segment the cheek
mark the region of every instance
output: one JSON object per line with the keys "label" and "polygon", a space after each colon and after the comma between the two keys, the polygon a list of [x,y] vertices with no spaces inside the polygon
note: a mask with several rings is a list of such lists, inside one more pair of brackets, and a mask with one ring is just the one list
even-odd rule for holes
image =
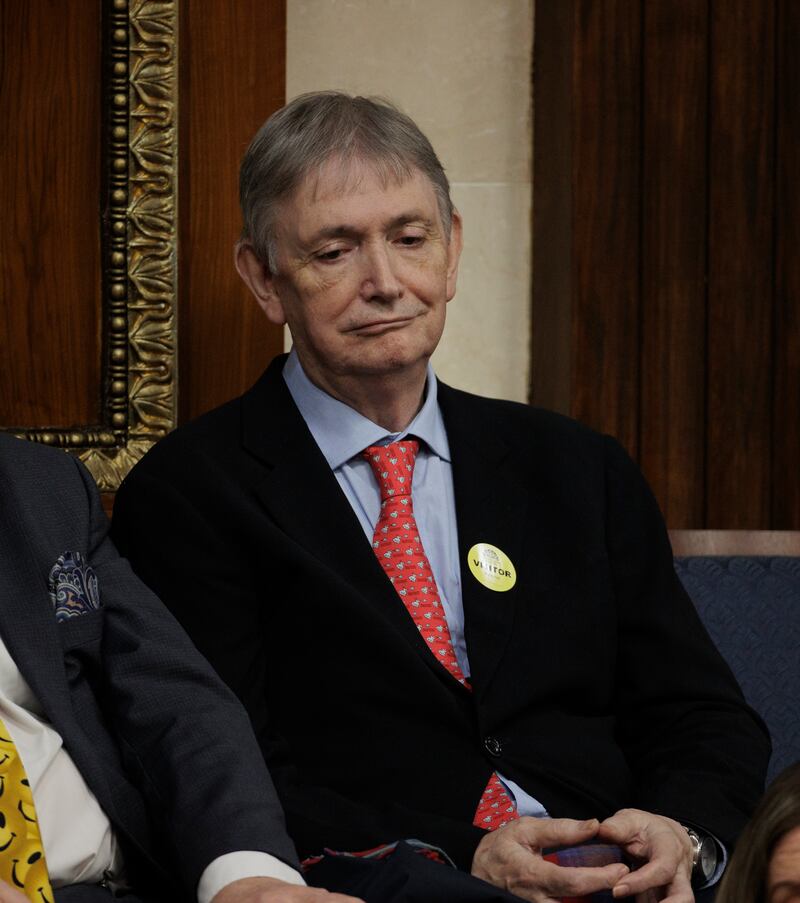
{"label": "cheek", "polygon": [[445,303],[447,299],[448,283],[446,269],[441,260],[433,261],[429,260],[420,264],[408,278],[408,284],[415,290],[415,294],[423,298],[430,304]]}
{"label": "cheek", "polygon": [[309,284],[303,294],[302,303],[307,317],[324,322],[331,322],[344,313],[359,295],[359,282],[353,270],[343,267],[335,271],[325,271],[314,280],[313,284]]}
{"label": "cheek", "polygon": [[325,279],[304,279],[301,283],[297,283],[290,299],[284,300],[284,308],[290,329],[296,340],[301,334],[310,337],[323,337],[336,323],[339,318],[347,308],[349,295],[341,289],[340,281],[329,277]]}
{"label": "cheek", "polygon": [[308,298],[312,299],[329,293],[336,290],[337,285],[345,281],[346,275],[343,268],[336,269],[331,267],[327,269],[321,269],[308,273],[303,282],[303,294]]}

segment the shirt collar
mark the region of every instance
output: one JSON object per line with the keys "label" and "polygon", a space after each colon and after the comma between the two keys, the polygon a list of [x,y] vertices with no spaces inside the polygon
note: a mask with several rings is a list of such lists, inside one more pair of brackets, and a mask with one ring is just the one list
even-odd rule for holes
{"label": "shirt collar", "polygon": [[435,455],[449,462],[450,452],[443,420],[437,401],[437,380],[430,363],[428,364],[425,399],[422,407],[407,428],[399,433],[389,433],[386,429],[366,418],[354,409],[334,398],[311,382],[305,373],[296,352],[292,350],[283,368],[283,377],[293,399],[330,467],[335,470],[359,454],[370,445],[387,444],[411,434],[424,442]]}

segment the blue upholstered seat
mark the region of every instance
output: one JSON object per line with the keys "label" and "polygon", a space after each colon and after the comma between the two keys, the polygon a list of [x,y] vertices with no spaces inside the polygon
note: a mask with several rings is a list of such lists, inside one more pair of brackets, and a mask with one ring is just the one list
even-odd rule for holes
{"label": "blue upholstered seat", "polygon": [[703,557],[676,558],[676,570],[716,645],[728,662],[741,685],[747,700],[765,720],[772,736],[773,752],[768,775],[768,782],[788,765],[800,759],[800,557]]}

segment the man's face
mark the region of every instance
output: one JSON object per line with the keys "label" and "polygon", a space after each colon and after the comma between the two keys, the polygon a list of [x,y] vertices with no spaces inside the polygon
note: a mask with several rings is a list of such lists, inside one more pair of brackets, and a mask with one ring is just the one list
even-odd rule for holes
{"label": "man's face", "polygon": [[460,223],[456,214],[449,240],[445,235],[433,186],[418,170],[403,183],[384,182],[371,165],[356,162],[345,168],[333,160],[303,182],[295,194],[277,208],[275,236],[277,273],[273,274],[249,252],[249,259],[239,259],[239,268],[271,322],[288,324],[302,365],[312,380],[335,396],[348,380],[423,372],[440,338],[444,325],[446,304],[454,295],[461,240]]}

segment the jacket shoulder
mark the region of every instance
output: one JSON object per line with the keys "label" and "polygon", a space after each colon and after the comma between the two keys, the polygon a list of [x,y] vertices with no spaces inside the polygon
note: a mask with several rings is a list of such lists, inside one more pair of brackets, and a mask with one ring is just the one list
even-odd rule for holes
{"label": "jacket shoulder", "polygon": [[9,492],[23,494],[33,500],[40,495],[48,497],[52,492],[57,485],[62,493],[71,485],[80,486],[88,480],[88,476],[80,460],[61,449],[0,433],[0,473],[7,484],[3,491],[4,498]]}
{"label": "jacket shoulder", "polygon": [[253,386],[241,395],[213,409],[178,427],[155,444],[143,457],[132,472],[152,466],[167,467],[173,461],[177,463],[182,459],[198,460],[204,457],[217,458],[240,454],[247,410],[268,420],[274,410],[282,404],[284,383],[281,375],[286,355],[274,359]]}
{"label": "jacket shoulder", "polygon": [[195,491],[199,483],[208,485],[238,481],[243,469],[248,470],[254,466],[247,451],[247,423],[267,423],[266,429],[272,433],[271,422],[276,412],[285,408],[282,373],[283,358],[276,358],[253,386],[240,396],[221,405],[178,427],[155,444],[132,469],[122,484],[117,499],[124,507],[134,485],[138,489],[149,480]]}
{"label": "jacket shoulder", "polygon": [[494,434],[506,439],[512,446],[518,446],[526,441],[531,441],[543,449],[551,447],[555,450],[568,448],[601,450],[605,444],[613,439],[564,414],[514,401],[479,396],[440,384],[440,403],[446,418],[461,423],[469,422],[473,432],[491,429]]}
{"label": "jacket shoulder", "polygon": [[70,459],[63,450],[37,442],[24,439],[5,433],[0,433],[0,456],[4,462],[10,462],[21,465],[28,464],[36,464],[54,467],[71,467]]}

